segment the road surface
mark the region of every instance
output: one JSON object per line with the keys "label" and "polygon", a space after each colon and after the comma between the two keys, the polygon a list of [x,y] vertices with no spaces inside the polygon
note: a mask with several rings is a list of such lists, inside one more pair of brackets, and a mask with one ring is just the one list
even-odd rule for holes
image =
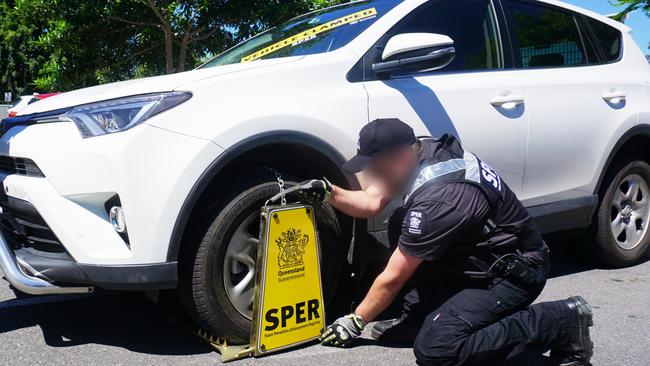
{"label": "road surface", "polygon": [[[219,363],[219,356],[184,330],[171,312],[148,301],[140,294],[118,293],[99,293],[92,296],[28,298],[16,298],[4,281],[0,281],[0,365],[13,365],[213,365]],[[592,331],[595,344],[594,366],[641,366],[650,364],[650,261],[631,268],[617,270],[603,269],[569,256],[561,239],[551,239],[555,270],[539,301],[566,298],[575,294],[582,294],[594,306],[595,326]],[[261,359],[254,359],[235,362],[232,366],[255,365],[413,365],[414,359],[411,348],[384,348],[367,339],[357,348],[343,350],[314,346]],[[541,357],[527,362],[527,366],[548,364],[547,359]]]}

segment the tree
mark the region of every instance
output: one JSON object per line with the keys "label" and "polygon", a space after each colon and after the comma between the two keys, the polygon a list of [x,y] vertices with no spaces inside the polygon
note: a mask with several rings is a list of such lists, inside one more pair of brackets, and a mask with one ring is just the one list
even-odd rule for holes
{"label": "tree", "polygon": [[[615,0],[614,3],[615,5],[624,7],[624,10],[614,18],[618,20],[621,20],[628,14],[639,9],[641,9],[646,15],[650,16],[650,0]],[[650,62],[650,56],[648,55],[646,57]],[[650,50],[650,43],[648,47]]]}
{"label": "tree", "polygon": [[648,15],[650,15],[650,0],[614,0],[613,2],[615,5],[624,7],[624,9],[621,13],[617,15],[617,19],[622,19],[626,15],[636,10],[641,9]]}
{"label": "tree", "polygon": [[46,53],[37,46],[37,40],[42,34],[42,30],[48,27],[41,17],[32,22],[25,22],[19,17],[13,1],[0,2],[0,81],[3,91],[9,91],[16,95],[30,93],[34,87],[30,83],[34,80],[42,63],[46,60]]}
{"label": "tree", "polygon": [[239,42],[280,22],[307,11],[343,2],[342,0],[3,0],[0,4],[0,80],[2,88],[11,90],[62,91],[114,81],[183,71],[194,67],[211,55],[217,54]]}
{"label": "tree", "polygon": [[279,21],[309,9],[312,4],[307,1],[265,1],[261,0],[245,1],[181,0],[176,1],[154,0],[107,2],[102,18],[127,26],[135,33],[146,38],[159,40],[164,50],[165,72],[170,73],[183,71],[211,50],[219,50],[266,28]]}

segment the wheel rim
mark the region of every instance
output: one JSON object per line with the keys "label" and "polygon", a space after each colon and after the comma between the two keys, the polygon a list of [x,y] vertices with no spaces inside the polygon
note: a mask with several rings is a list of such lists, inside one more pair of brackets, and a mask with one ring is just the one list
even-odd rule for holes
{"label": "wheel rim", "polygon": [[621,180],[614,193],[611,211],[611,228],[613,236],[618,246],[625,250],[631,250],[640,245],[647,231],[648,215],[650,212],[650,190],[647,184],[643,178],[636,174],[630,174]]}
{"label": "wheel rim", "polygon": [[239,225],[234,232],[229,242],[224,260],[223,273],[224,285],[228,298],[235,309],[243,316],[248,319],[252,319],[252,311],[254,295],[255,281],[255,267],[259,242],[259,213],[253,213],[243,220]]}

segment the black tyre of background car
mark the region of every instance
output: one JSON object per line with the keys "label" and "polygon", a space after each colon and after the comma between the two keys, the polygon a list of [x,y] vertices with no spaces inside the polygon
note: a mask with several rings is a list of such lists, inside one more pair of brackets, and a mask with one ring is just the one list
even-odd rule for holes
{"label": "black tyre of background car", "polygon": [[[650,245],[650,229],[646,231],[638,245],[632,249],[627,250],[618,245],[611,227],[612,219],[612,205],[615,193],[622,183],[624,178],[632,174],[635,174],[642,178],[649,187],[650,185],[650,165],[639,158],[629,158],[617,162],[610,170],[604,181],[603,186],[606,190],[601,192],[599,205],[594,222],[592,226],[592,237],[595,241],[596,248],[595,253],[596,259],[607,266],[620,267],[630,266],[639,262],[644,256]],[[647,217],[644,225],[648,224]]]}
{"label": "black tyre of background car", "polygon": [[[280,191],[276,182],[270,182],[255,185],[233,198],[220,212],[212,222],[197,248],[191,263],[185,263],[190,266],[187,272],[190,278],[180,278],[180,294],[187,311],[198,325],[215,336],[226,338],[230,344],[244,343],[248,342],[251,328],[250,320],[243,316],[230,301],[226,292],[224,281],[224,261],[231,236],[238,226],[253,213],[258,213],[267,199]],[[321,268],[325,300],[330,299],[338,283],[343,261],[342,251],[343,239],[337,217],[332,208],[326,205],[320,205],[315,209],[321,254]]]}

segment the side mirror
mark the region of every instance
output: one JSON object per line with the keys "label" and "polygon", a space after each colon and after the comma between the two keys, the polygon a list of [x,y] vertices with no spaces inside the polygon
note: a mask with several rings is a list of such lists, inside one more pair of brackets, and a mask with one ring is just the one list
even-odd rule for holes
{"label": "side mirror", "polygon": [[389,39],[384,49],[382,56],[382,61],[372,65],[373,71],[380,76],[386,77],[398,74],[404,74],[412,72],[416,72],[429,71],[441,69],[449,65],[455,59],[455,48],[453,47],[454,41],[449,37],[445,35],[430,33],[406,33],[397,35]]}

